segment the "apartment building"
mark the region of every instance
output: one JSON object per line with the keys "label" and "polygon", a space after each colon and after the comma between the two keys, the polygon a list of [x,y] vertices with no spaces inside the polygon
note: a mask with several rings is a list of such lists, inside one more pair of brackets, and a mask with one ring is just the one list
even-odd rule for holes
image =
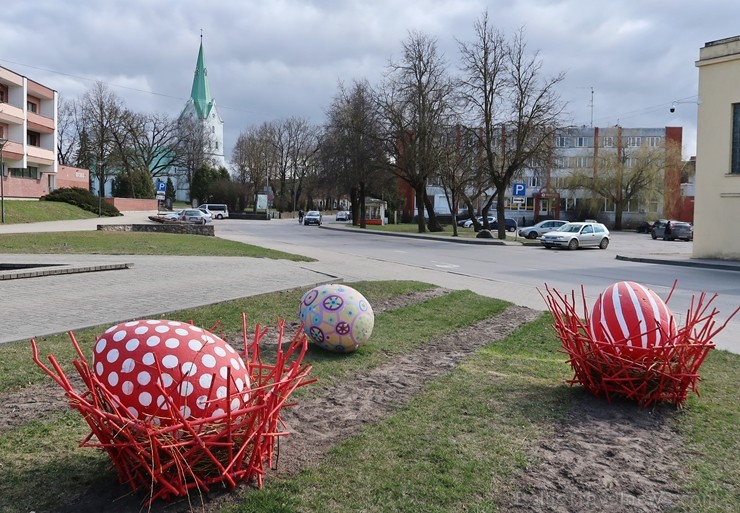
{"label": "apartment building", "polygon": [[[523,178],[526,188],[526,195],[520,204],[511,204],[512,211],[519,213],[519,217],[535,220],[550,217],[564,219],[574,217],[579,210],[579,204],[591,200],[593,193],[588,190],[569,190],[564,187],[566,180],[575,172],[598,175],[600,166],[610,159],[619,159],[627,170],[636,164],[640,148],[648,149],[666,157],[663,175],[663,194],[640,195],[626,204],[622,217],[623,228],[632,228],[647,218],[672,217],[678,216],[681,193],[681,158],[670,158],[667,148],[674,146],[679,152],[682,144],[682,127],[642,128],[581,126],[564,128],[557,131],[553,143],[552,157],[538,169],[532,168],[525,170]],[[598,198],[598,218],[609,225],[614,221],[615,203],[607,198]]]}
{"label": "apartment building", "polygon": [[2,169],[3,193],[5,198],[38,198],[56,188],[57,166],[57,110],[58,96],[56,91],[15,72],[0,66],[0,145],[2,145]]}
{"label": "apartment building", "polygon": [[740,167],[740,89],[737,84],[740,79],[740,35],[729,38],[708,42],[700,50],[700,56],[696,64],[699,71],[699,93],[694,217],[695,222],[693,258],[716,258],[740,260]]}

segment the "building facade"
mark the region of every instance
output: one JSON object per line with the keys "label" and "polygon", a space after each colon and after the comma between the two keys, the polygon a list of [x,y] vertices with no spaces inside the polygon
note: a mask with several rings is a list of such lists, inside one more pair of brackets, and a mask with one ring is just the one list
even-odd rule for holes
{"label": "building facade", "polygon": [[0,137],[5,143],[2,149],[2,190],[5,198],[37,198],[57,188],[57,120],[58,96],[56,91],[15,72],[0,66]]}
{"label": "building facade", "polygon": [[700,50],[700,56],[696,64],[699,71],[699,94],[695,191],[695,229],[693,252],[694,258],[715,258],[740,260],[740,196],[740,87],[740,35],[729,38],[708,42]]}
{"label": "building facade", "polygon": [[[636,164],[641,150],[649,150],[662,159],[662,191],[652,195],[643,194],[627,202],[622,213],[622,229],[635,228],[644,221],[664,217],[690,221],[683,206],[681,185],[682,163],[680,159],[680,150],[682,146],[682,127],[640,128],[583,126],[563,128],[556,131],[551,145],[552,151],[546,162],[525,168],[520,176],[512,180],[512,187],[504,193],[507,217],[515,218],[520,225],[532,224],[540,220],[552,218],[556,219],[577,220],[583,216],[583,206],[592,202],[593,192],[587,189],[571,190],[566,187],[567,180],[576,172],[595,176],[599,175],[599,167],[609,160],[620,159],[627,170]],[[427,194],[432,199],[436,215],[450,216],[443,188],[437,183],[428,185]],[[598,197],[595,215],[603,222],[613,226],[616,208],[614,201]],[[404,201],[401,214],[405,220],[412,220],[417,213],[414,190],[405,184],[401,184]],[[478,215],[493,191],[488,191],[488,195],[477,198],[474,203]],[[457,205],[457,215],[467,215],[466,205]],[[514,183],[522,196],[514,195]]]}

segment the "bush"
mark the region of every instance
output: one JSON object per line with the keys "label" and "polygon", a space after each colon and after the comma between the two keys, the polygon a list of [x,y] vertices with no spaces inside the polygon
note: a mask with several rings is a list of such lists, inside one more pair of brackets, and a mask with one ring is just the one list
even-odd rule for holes
{"label": "bush", "polygon": [[46,195],[41,197],[39,200],[64,202],[78,207],[84,210],[96,213],[100,212],[101,216],[113,217],[122,215],[120,211],[113,205],[101,200],[96,196],[86,189],[75,187],[63,188],[57,189]]}

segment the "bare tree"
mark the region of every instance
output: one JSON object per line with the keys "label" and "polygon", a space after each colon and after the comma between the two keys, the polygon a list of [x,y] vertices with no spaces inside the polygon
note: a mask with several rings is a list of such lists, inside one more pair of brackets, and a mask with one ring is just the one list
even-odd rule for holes
{"label": "bare tree", "polygon": [[483,152],[483,163],[489,175],[490,183],[494,190],[484,210],[484,219],[491,203],[495,198],[498,224],[498,238],[505,238],[505,193],[514,177],[526,167],[547,159],[548,143],[557,128],[564,106],[554,88],[564,79],[563,73],[549,79],[542,76],[542,64],[538,52],[528,55],[523,29],[519,31],[509,42],[489,25],[488,12],[474,23],[475,39],[469,43],[460,42],[462,77],[461,92],[472,121],[471,132],[477,136]]}
{"label": "bare tree", "polygon": [[57,159],[59,164],[67,166],[77,166],[76,158],[79,152],[80,136],[80,128],[78,107],[75,101],[60,97],[58,105],[57,124]]}
{"label": "bare tree", "polygon": [[318,147],[317,140],[318,130],[305,119],[294,117],[272,123],[270,135],[275,161],[276,180],[278,187],[278,198],[277,205],[280,210],[295,210],[299,207],[302,186],[308,169],[307,165],[314,156]]}
{"label": "bare tree", "polygon": [[415,190],[418,230],[421,234],[426,231],[424,208],[429,218],[429,231],[441,231],[442,227],[436,217],[432,203],[426,191],[430,178],[436,174],[439,166],[442,137],[446,127],[450,125],[453,85],[447,73],[446,62],[437,50],[437,40],[421,33],[412,32],[403,44],[403,54],[399,62],[390,61],[385,80],[377,94],[377,99],[385,124],[385,140],[387,153],[392,156],[391,171]]}
{"label": "bare tree", "polygon": [[81,121],[86,140],[86,152],[91,170],[91,175],[96,177],[98,184],[98,195],[102,198],[105,194],[105,183],[116,174],[116,169],[113,163],[113,156],[116,151],[115,131],[120,129],[119,119],[123,108],[123,101],[102,82],[97,82],[80,99]]}
{"label": "bare tree", "polygon": [[132,154],[138,168],[148,170],[152,177],[158,177],[166,175],[171,168],[176,167],[182,162],[180,139],[182,132],[179,128],[177,121],[165,114],[131,114],[125,118],[126,124],[126,129],[129,135],[129,142],[132,148]]}
{"label": "bare tree", "polygon": [[[441,155],[438,177],[443,187],[452,218],[453,236],[458,236],[457,223],[457,207],[461,201],[470,202],[466,192],[476,189],[481,180],[481,169],[479,163],[479,147],[477,138],[471,137],[470,132],[458,124],[448,130],[445,150]],[[473,216],[474,224],[478,220]]]}
{"label": "bare tree", "polygon": [[[246,190],[251,188],[253,209],[256,213],[257,201],[256,195],[262,190],[270,188],[270,174],[275,166],[276,157],[271,137],[274,131],[270,123],[264,122],[258,127],[251,128],[239,135],[232,154],[232,163],[236,171],[236,181]],[[271,191],[267,190],[268,196]]]}
{"label": "bare tree", "polygon": [[[213,144],[212,137],[206,128],[205,124],[195,116],[191,114],[180,118],[177,123],[178,131],[178,152],[180,156],[177,172],[186,179],[188,189],[191,190],[195,172],[199,169],[205,166],[211,168],[214,164],[208,150]],[[193,199],[191,194],[190,201]]]}
{"label": "bare tree", "polygon": [[341,85],[329,109],[325,135],[321,147],[322,161],[326,170],[326,183],[338,185],[341,189],[341,193],[348,194],[350,198],[353,223],[366,227],[365,210],[365,200],[369,189],[378,183],[379,176],[387,167],[388,162],[384,155],[381,134],[381,122],[369,84],[365,81],[355,83],[349,91]]}

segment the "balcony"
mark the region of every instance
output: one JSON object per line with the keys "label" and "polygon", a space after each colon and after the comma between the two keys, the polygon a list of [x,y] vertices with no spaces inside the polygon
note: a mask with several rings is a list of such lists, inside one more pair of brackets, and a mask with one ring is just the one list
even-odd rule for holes
{"label": "balcony", "polygon": [[0,122],[4,123],[13,124],[23,124],[24,118],[24,114],[22,109],[14,106],[8,103],[0,103]]}
{"label": "balcony", "polygon": [[36,164],[39,165],[53,165],[54,161],[54,151],[38,147],[28,145],[26,148],[28,159],[28,165]]}
{"label": "balcony", "polygon": [[48,118],[32,112],[28,112],[28,121],[27,123],[28,129],[34,131],[42,133],[52,133],[54,130],[54,119]]}

